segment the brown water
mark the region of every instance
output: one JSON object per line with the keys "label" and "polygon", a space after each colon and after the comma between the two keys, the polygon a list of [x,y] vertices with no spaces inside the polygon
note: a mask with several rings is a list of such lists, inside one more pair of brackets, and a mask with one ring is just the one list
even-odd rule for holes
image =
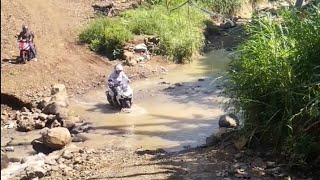
{"label": "brown water", "polygon": [[[132,108],[129,113],[124,113],[114,109],[108,105],[105,94],[105,89],[95,90],[81,96],[75,97],[71,100],[71,109],[78,115],[83,117],[92,124],[94,130],[88,134],[82,134],[90,139],[79,146],[87,146],[96,148],[108,146],[113,147],[121,147],[135,149],[142,147],[144,149],[151,149],[162,148],[168,151],[173,151],[204,144],[205,138],[217,130],[218,126],[217,120],[223,113],[223,101],[227,100],[220,95],[222,78],[225,71],[227,59],[225,52],[220,51],[216,51],[211,53],[205,58],[183,66],[161,77],[145,79],[134,82],[131,85],[134,91],[134,103]],[[175,83],[182,83],[182,86],[177,86],[173,89],[166,90],[167,87],[174,86]],[[198,81],[198,79],[204,79],[204,81]],[[160,82],[165,82],[171,84],[164,84]]]}
{"label": "brown water", "polygon": [[[197,146],[205,143],[205,138],[217,130],[218,126],[217,120],[223,113],[223,102],[227,99],[220,96],[222,77],[225,71],[226,65],[228,60],[225,56],[225,52],[217,51],[211,53],[205,58],[180,67],[166,75],[160,77],[141,80],[133,82],[131,85],[134,91],[134,103],[130,113],[121,113],[117,110],[112,109],[108,104],[105,94],[105,89],[95,90],[89,92],[89,93],[72,98],[70,108],[77,115],[84,117],[87,121],[91,122],[94,129],[92,132],[82,134],[90,139],[82,143],[76,143],[77,146],[87,146],[92,148],[113,147],[121,147],[135,149],[142,147],[145,149],[153,149],[162,148],[168,151],[180,150],[184,148]],[[2,129],[1,133],[2,147],[9,142],[8,146],[14,146],[14,152],[8,152],[9,157],[16,158],[22,158],[31,155],[35,153],[30,144],[32,140],[41,136],[38,130],[25,133],[16,131],[13,129]],[[182,86],[177,86],[173,89],[163,90],[170,86],[174,86],[175,83],[182,83]],[[205,81],[198,81],[199,77]],[[162,81],[170,84],[161,84]]]}

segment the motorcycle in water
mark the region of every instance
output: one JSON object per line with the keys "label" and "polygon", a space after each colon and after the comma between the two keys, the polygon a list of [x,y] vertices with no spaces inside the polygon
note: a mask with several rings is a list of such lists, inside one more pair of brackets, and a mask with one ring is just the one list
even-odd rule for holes
{"label": "motorcycle in water", "polygon": [[[108,85],[108,90],[104,93],[106,93],[107,99],[111,106],[113,106],[117,107],[121,109],[127,108],[131,108],[132,104],[133,95],[133,91],[131,87],[130,87],[128,83],[114,84],[111,82],[109,82]],[[116,92],[116,97],[113,96],[115,95],[114,93]]]}
{"label": "motorcycle in water", "polygon": [[26,41],[28,40],[23,39],[18,41],[18,45],[20,50],[20,60],[24,63],[26,63],[27,60],[28,62],[31,58],[30,47],[31,49],[30,44]]}

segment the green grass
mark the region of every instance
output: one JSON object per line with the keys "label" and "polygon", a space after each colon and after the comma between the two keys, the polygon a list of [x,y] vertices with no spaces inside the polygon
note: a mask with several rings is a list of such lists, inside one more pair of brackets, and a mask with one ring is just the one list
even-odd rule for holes
{"label": "green grass", "polygon": [[133,39],[133,34],[119,21],[115,19],[103,18],[98,18],[93,21],[80,33],[79,38],[80,42],[89,44],[89,48],[94,51],[100,53],[107,54],[111,54],[115,57],[117,57],[123,46],[126,42]]}
{"label": "green grass", "polygon": [[143,8],[127,11],[118,18],[112,20],[108,18],[99,18],[93,21],[87,28],[83,30],[79,36],[80,42],[88,43],[90,48],[94,51],[102,53],[118,52],[117,49],[121,49],[124,43],[132,39],[133,34],[140,35],[142,34],[147,35],[154,35],[160,37],[159,51],[158,53],[167,57],[179,63],[184,63],[190,61],[193,54],[197,53],[203,47],[204,43],[203,29],[205,28],[203,21],[205,20],[205,16],[200,12],[192,8],[184,7],[170,13],[165,7],[160,5],[147,9]]}
{"label": "green grass", "polygon": [[170,59],[172,59],[178,62],[184,62],[189,61],[192,55],[197,52],[203,47],[204,43],[203,31],[204,27],[203,22],[205,20],[205,16],[198,11],[190,7],[189,12],[186,6],[170,13],[162,6],[156,6],[151,9],[147,9],[131,10],[124,13],[123,16],[127,23],[126,24],[129,29],[135,34],[156,35],[160,37],[160,54],[167,56]]}
{"label": "green grass", "polygon": [[268,16],[261,19],[256,18],[253,24],[248,27],[248,33],[251,35],[249,39],[239,50],[239,56],[232,61],[232,68],[229,73],[230,75],[230,81],[226,88],[226,93],[234,100],[230,103],[236,107],[237,111],[242,112],[244,119],[244,129],[252,142],[259,142],[265,144],[271,143],[279,150],[284,152],[290,160],[291,165],[302,165],[313,160],[320,155],[315,149],[319,149],[320,131],[320,16],[320,12],[319,8],[313,8],[303,12],[298,12],[294,9],[283,11],[280,18],[275,20]]}

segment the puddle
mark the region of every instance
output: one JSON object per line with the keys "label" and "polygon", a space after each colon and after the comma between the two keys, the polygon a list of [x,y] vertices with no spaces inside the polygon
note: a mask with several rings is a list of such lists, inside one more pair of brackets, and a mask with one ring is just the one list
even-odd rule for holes
{"label": "puddle", "polygon": [[87,146],[96,148],[108,146],[111,147],[121,147],[133,149],[141,148],[148,149],[162,148],[168,151],[174,151],[183,149],[185,147],[194,147],[205,143],[205,138],[217,130],[218,126],[217,119],[224,113],[222,102],[226,99],[221,96],[221,85],[226,66],[227,59],[223,51],[212,52],[207,58],[206,58],[181,67],[160,78],[151,78],[134,82],[131,85],[134,91],[134,103],[132,108],[129,113],[124,113],[113,109],[108,103],[105,94],[105,89],[95,90],[81,96],[72,98],[70,108],[77,114],[83,117],[88,121],[92,123],[93,131],[88,134],[82,134],[90,139],[78,145],[82,146]]}

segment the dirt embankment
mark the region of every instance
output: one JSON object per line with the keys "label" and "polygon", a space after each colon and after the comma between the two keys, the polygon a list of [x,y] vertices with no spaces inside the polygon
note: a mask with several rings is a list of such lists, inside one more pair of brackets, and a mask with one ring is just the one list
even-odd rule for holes
{"label": "dirt embankment", "polygon": [[[46,1],[38,0],[32,0],[27,2],[20,0],[14,1],[4,0],[1,6],[1,77],[1,93],[15,96],[25,102],[29,102],[33,100],[49,94],[50,86],[56,83],[64,83],[71,94],[79,92],[83,92],[90,88],[104,84],[105,75],[109,74],[112,69],[112,65],[107,58],[97,55],[84,46],[77,43],[77,35],[85,23],[88,22],[93,15],[93,9],[91,6],[95,0],[72,0],[68,1],[58,0],[50,0]],[[19,53],[14,35],[19,32],[22,24],[27,24],[36,35],[35,42],[38,53],[38,61],[25,64],[18,64],[16,60]],[[153,60],[142,67],[145,70],[141,70],[141,66],[126,69],[132,77],[144,77],[157,72],[153,69],[160,69],[168,64],[164,61],[160,60]]]}

